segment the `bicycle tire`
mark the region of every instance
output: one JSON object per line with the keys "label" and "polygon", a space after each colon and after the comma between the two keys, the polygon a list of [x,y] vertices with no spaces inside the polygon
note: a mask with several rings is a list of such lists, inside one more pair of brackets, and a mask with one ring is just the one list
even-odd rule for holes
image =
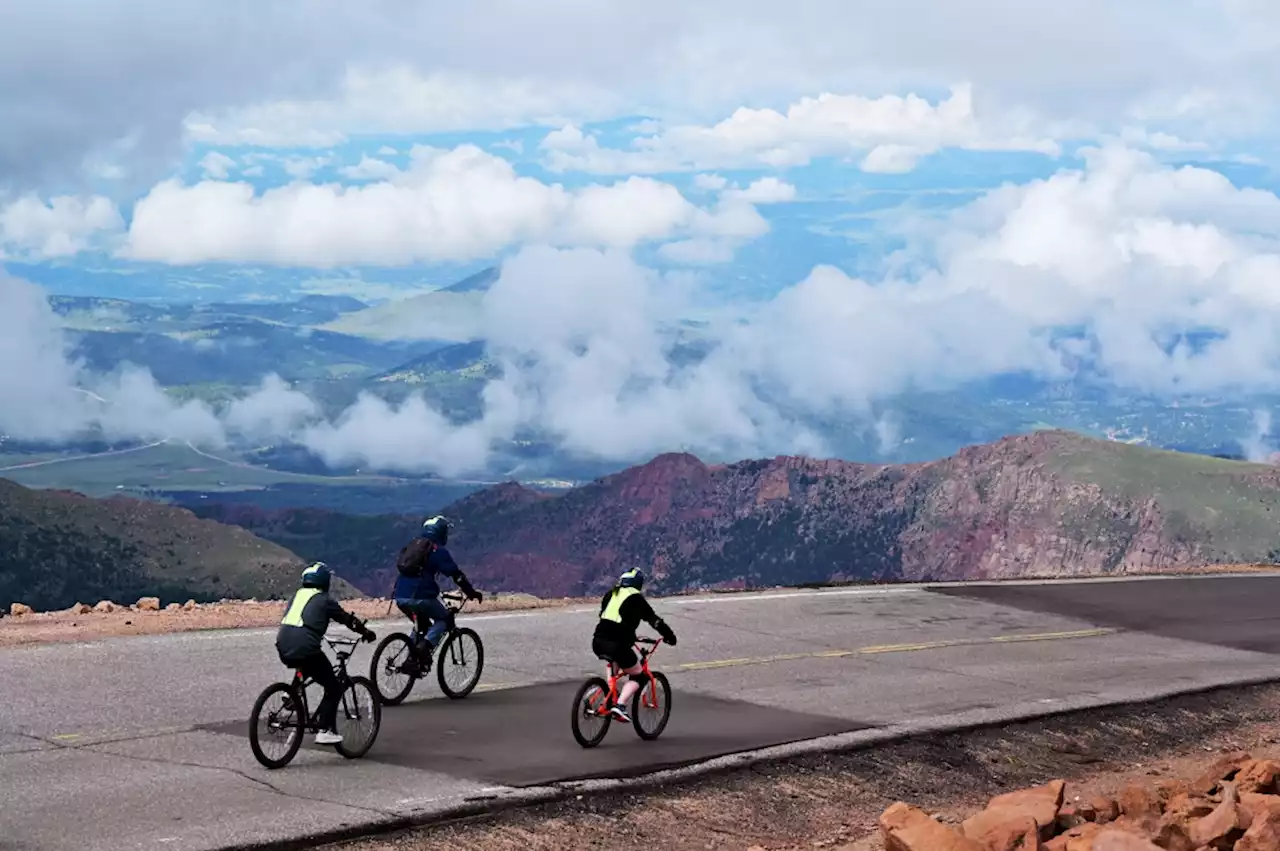
{"label": "bicycle tire", "polygon": [[343,733],[343,742],[335,745],[335,749],[339,754],[348,759],[355,759],[365,755],[376,740],[380,730],[381,714],[381,700],[375,686],[367,677],[357,675],[350,678],[343,692],[343,697],[339,707],[340,714],[346,711],[346,697],[358,689],[365,689],[372,696],[370,701],[372,726],[368,739],[362,746],[352,747],[348,744],[349,740],[346,733]]}
{"label": "bicycle tire", "polygon": [[605,738],[612,721],[611,715],[600,716],[603,723],[598,734],[590,738],[581,731],[581,720],[584,716],[583,705],[589,691],[593,688],[599,689],[602,701],[607,699],[609,687],[607,681],[598,676],[591,677],[584,681],[575,694],[571,714],[571,727],[574,738],[582,748],[588,748],[595,747]]}
{"label": "bicycle tire", "polygon": [[656,729],[652,731],[646,731],[641,724],[642,710],[647,713],[652,710],[645,710],[642,704],[642,699],[650,690],[650,684],[643,685],[635,694],[632,699],[631,715],[633,727],[640,738],[649,741],[656,739],[662,734],[669,720],[671,711],[671,691],[668,679],[662,672],[651,671],[662,709],[661,719]]}
{"label": "bicycle tire", "polygon": [[[292,684],[274,683],[263,690],[255,701],[249,721],[249,737],[251,750],[258,762],[267,768],[273,770],[285,767],[296,755],[301,746],[305,729],[305,719],[303,714],[306,710],[305,701],[300,699],[296,689]],[[294,699],[301,712],[295,714],[295,719],[291,724],[294,728],[294,735],[291,744],[283,757],[273,760],[264,753],[258,734],[258,723],[265,704],[276,692],[285,692]]]}
{"label": "bicycle tire", "polygon": [[379,682],[378,671],[387,648],[396,641],[403,642],[406,652],[413,653],[409,635],[402,632],[397,632],[386,636],[378,645],[371,660],[369,678],[373,684],[375,694],[384,705],[398,705],[406,698],[412,689],[418,677],[414,675],[400,673],[408,679],[402,691],[392,694],[384,693]]}
{"label": "bicycle tire", "polygon": [[[483,670],[484,660],[484,647],[479,635],[471,628],[460,628],[453,631],[442,645],[435,662],[437,673],[437,680],[442,692],[451,699],[461,699],[469,695],[479,682]],[[450,652],[456,644],[460,649],[464,638],[472,638],[475,643],[475,659],[476,665],[475,674],[464,688],[456,690],[452,689],[445,679],[445,669]]]}

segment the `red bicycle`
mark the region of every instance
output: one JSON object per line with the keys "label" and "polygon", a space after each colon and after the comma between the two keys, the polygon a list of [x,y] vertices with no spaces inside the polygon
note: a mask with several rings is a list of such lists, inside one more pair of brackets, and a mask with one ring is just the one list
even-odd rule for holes
{"label": "red bicycle", "polygon": [[[571,719],[572,732],[576,741],[584,748],[594,747],[603,740],[613,720],[609,709],[616,703],[618,696],[617,680],[623,675],[616,663],[608,662],[607,679],[597,676],[590,677],[581,685],[574,697]],[[661,639],[639,638],[635,641],[642,668],[640,675],[649,678],[634,695],[630,713],[633,727],[641,739],[653,740],[659,737],[667,725],[671,709],[671,692],[668,679],[663,673],[650,670],[649,659],[661,643]],[[599,728],[592,733],[586,732],[595,724]]]}

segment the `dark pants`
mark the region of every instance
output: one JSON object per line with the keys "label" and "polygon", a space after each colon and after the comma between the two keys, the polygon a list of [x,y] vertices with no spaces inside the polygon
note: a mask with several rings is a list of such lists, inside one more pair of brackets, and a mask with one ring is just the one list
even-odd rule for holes
{"label": "dark pants", "polygon": [[317,715],[317,724],[321,730],[336,731],[336,717],[338,705],[341,699],[342,688],[329,660],[322,650],[300,659],[288,660],[287,664],[301,671],[305,677],[309,677],[324,688],[324,695],[319,705]]}

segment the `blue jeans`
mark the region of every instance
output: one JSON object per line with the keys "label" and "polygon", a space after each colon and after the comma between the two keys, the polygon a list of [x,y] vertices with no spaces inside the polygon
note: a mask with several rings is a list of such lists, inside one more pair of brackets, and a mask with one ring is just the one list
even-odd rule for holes
{"label": "blue jeans", "polygon": [[396,604],[401,611],[408,616],[417,615],[416,633],[424,621],[430,620],[430,625],[425,638],[431,643],[432,647],[436,647],[445,633],[453,626],[453,615],[438,597],[422,599],[397,599]]}

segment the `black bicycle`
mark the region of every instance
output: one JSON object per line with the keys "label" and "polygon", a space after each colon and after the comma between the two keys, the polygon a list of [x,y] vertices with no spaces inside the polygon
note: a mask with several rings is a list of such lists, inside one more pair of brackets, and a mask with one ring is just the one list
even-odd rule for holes
{"label": "black bicycle", "polygon": [[[309,711],[306,688],[315,681],[297,669],[291,682],[276,682],[264,689],[255,702],[250,721],[250,746],[257,760],[269,769],[282,768],[294,758],[301,745],[303,734],[319,732],[317,717]],[[334,649],[337,661],[333,668],[343,689],[337,717],[338,731],[344,740],[334,746],[336,751],[348,760],[362,757],[372,746],[380,729],[381,705],[374,687],[365,676],[349,675],[346,664],[361,639],[331,639],[325,636],[325,641]],[[271,756],[267,751],[277,752],[273,746],[278,743],[283,749],[279,756]],[[280,707],[268,709],[268,704],[279,696]]]}
{"label": "black bicycle", "polygon": [[[443,693],[451,699],[459,699],[468,696],[479,682],[484,662],[484,649],[481,639],[473,629],[458,626],[455,619],[453,625],[441,643],[435,665],[438,683]],[[420,626],[416,615],[409,615],[413,625],[412,636],[401,631],[387,636],[376,649],[371,664],[370,675],[381,701],[388,705],[397,705],[407,697],[415,682],[422,676],[419,667],[413,659],[412,642],[418,635]],[[445,592],[440,595],[446,607],[455,615],[465,607],[468,598],[460,592]]]}

